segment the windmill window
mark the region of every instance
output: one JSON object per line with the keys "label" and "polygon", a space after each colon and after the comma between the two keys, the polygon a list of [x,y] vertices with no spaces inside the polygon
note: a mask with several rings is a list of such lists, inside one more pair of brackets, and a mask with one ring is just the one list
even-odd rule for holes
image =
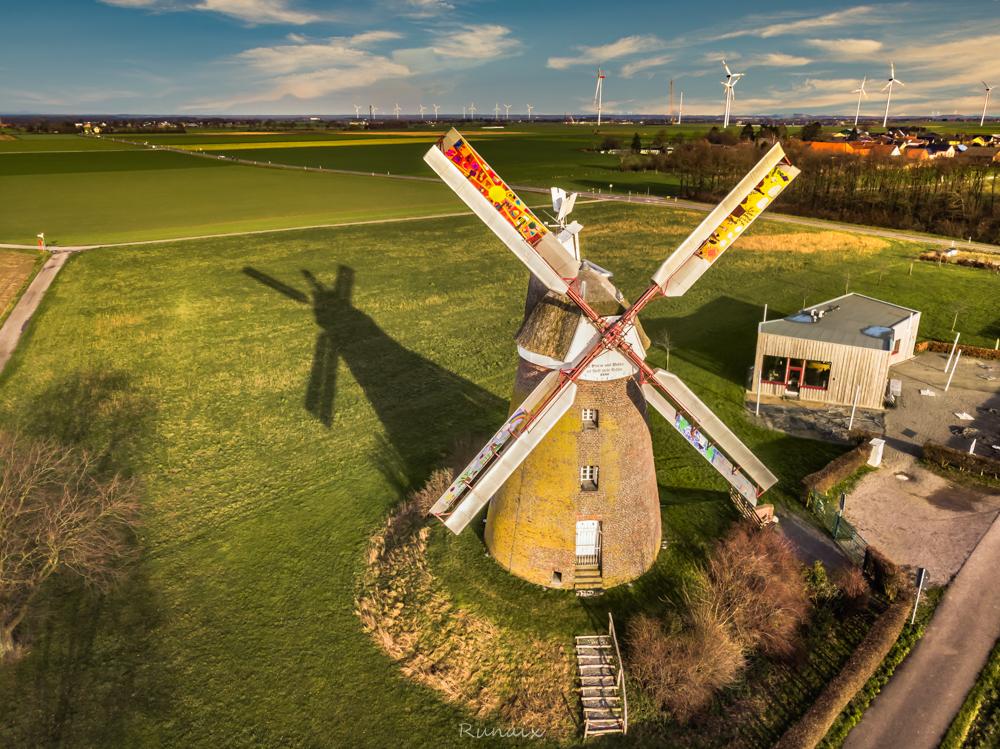
{"label": "windmill window", "polygon": [[597,491],[598,487],[598,466],[582,466],[580,470],[581,491]]}
{"label": "windmill window", "polygon": [[561,571],[553,570],[551,576],[550,583],[554,585],[562,585],[562,575]]}
{"label": "windmill window", "polygon": [[582,409],[582,419],[583,429],[596,429],[598,426],[598,411],[595,409]]}

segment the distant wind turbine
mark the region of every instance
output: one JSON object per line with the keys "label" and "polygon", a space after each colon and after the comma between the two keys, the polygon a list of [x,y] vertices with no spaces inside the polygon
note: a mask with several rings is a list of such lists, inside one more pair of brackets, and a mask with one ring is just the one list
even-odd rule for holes
{"label": "distant wind turbine", "polygon": [[531,118],[531,111],[533,107],[531,105],[527,105],[528,119],[530,122]]}
{"label": "distant wind turbine", "polygon": [[597,83],[594,102],[597,107],[598,113],[598,117],[597,121],[598,127],[601,123],[602,95],[602,83],[605,76],[601,74],[601,68],[599,63]]}
{"label": "distant wind turbine", "polygon": [[888,82],[882,91],[888,90],[887,100],[885,113],[883,127],[887,127],[887,122],[891,97],[892,87],[893,83],[899,83],[902,87],[906,84],[894,78],[894,66],[891,60],[890,62],[891,70],[891,76]]}
{"label": "distant wind turbine", "polygon": [[505,105],[507,104],[503,105],[506,109],[506,112],[505,119],[509,120],[509,110],[511,105]]}
{"label": "distant wind turbine", "polygon": [[856,130],[860,111],[861,98],[863,94],[866,100],[868,98],[864,88],[866,80],[866,75],[859,89],[852,91],[852,93],[859,93],[856,115],[854,126]]}
{"label": "distant wind turbine", "polygon": [[420,106],[419,104],[420,111],[420,115],[422,121],[424,119],[423,115],[426,108],[422,104]]}
{"label": "distant wind turbine", "polygon": [[680,92],[680,97],[678,113],[678,117],[677,124],[681,124],[682,119],[683,103],[683,92]]}
{"label": "distant wind turbine", "polygon": [[997,88],[995,87],[990,87],[982,81],[984,86],[986,89],[986,100],[985,100],[983,112],[981,120],[981,126],[983,126],[985,120],[986,112],[992,88]]}
{"label": "distant wind turbine", "polygon": [[359,116],[360,106],[358,105],[351,105],[355,107],[356,111],[356,120]]}
{"label": "distant wind turbine", "polygon": [[495,104],[495,119],[499,120],[499,108],[500,108],[499,104]]}
{"label": "distant wind turbine", "polygon": [[467,109],[463,104],[463,120],[467,119],[466,113]]}
{"label": "distant wind turbine", "polygon": [[400,108],[397,102],[394,109],[396,119],[398,120],[399,116]]}
{"label": "distant wind turbine", "polygon": [[437,121],[438,117],[438,111],[440,107],[440,105],[433,105],[435,112],[435,121]]}
{"label": "distant wind turbine", "polygon": [[735,97],[734,88],[738,80],[745,74],[739,73],[732,73],[725,62],[725,60],[722,60],[726,73],[728,79],[724,82],[720,82],[726,88],[726,100],[724,122],[724,128],[728,128],[732,101]]}
{"label": "distant wind turbine", "polygon": [[474,119],[474,114],[475,110],[474,103],[471,103],[470,108],[470,116],[473,121]]}

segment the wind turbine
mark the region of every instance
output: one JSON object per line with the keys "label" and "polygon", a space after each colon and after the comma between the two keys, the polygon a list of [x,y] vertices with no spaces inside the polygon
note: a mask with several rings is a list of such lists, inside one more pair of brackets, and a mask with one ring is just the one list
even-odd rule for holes
{"label": "wind turbine", "polygon": [[422,121],[424,119],[423,114],[426,108],[422,105],[419,105],[420,111],[420,115]]}
{"label": "wind turbine", "polygon": [[463,104],[463,120],[467,119],[466,113],[467,109]]}
{"label": "wind turbine", "polygon": [[866,80],[866,75],[859,89],[852,91],[852,93],[859,93],[855,122],[854,125],[855,130],[857,127],[859,117],[861,98],[863,94],[866,100],[868,98],[865,91],[864,87]]}
{"label": "wind turbine", "polygon": [[891,60],[890,62],[891,70],[891,76],[888,83],[883,87],[882,91],[888,90],[887,100],[885,113],[883,127],[887,127],[887,123],[892,87],[893,83],[899,83],[902,87],[906,84],[894,78],[894,66]]}
{"label": "wind turbine", "polygon": [[495,119],[499,120],[499,108],[500,108],[499,104],[495,104]]}
{"label": "wind turbine", "polygon": [[505,119],[509,120],[509,109],[511,105],[505,105],[507,104],[503,105],[506,109],[506,112]]}
{"label": "wind turbine", "polygon": [[724,60],[722,60],[726,73],[728,79],[724,82],[720,82],[726,88],[726,101],[724,121],[724,128],[728,128],[732,101],[735,97],[734,88],[738,80],[745,74],[739,73],[732,73],[728,67]]}
{"label": "wind turbine", "polygon": [[531,119],[531,111],[533,107],[531,105],[527,105],[528,117],[529,122]]}
{"label": "wind turbine", "polygon": [[597,83],[595,94],[595,104],[598,110],[598,117],[597,121],[598,127],[601,123],[601,108],[602,86],[602,82],[605,76],[601,74],[600,62],[599,65]]}
{"label": "wind turbine", "polygon": [[359,112],[361,107],[358,105],[352,105],[355,107],[356,111],[356,119],[359,118]]}
{"label": "wind turbine", "polygon": [[435,121],[437,121],[438,117],[438,111],[440,107],[440,105],[433,105],[433,106],[435,110]]}
{"label": "wind turbine", "polygon": [[682,120],[683,104],[683,91],[680,94],[680,99],[678,112],[678,116],[677,125],[681,124]]}
{"label": "wind turbine", "polygon": [[474,114],[475,110],[474,103],[470,103],[470,117],[473,121],[474,119]]}
{"label": "wind turbine", "polygon": [[981,120],[981,126],[983,126],[985,120],[986,110],[988,105],[991,89],[997,87],[990,87],[982,81],[984,86],[986,87],[986,99],[984,105],[983,114]]}
{"label": "wind turbine", "polygon": [[400,109],[398,105],[398,103],[396,103],[394,110],[395,115],[396,118],[398,121]]}

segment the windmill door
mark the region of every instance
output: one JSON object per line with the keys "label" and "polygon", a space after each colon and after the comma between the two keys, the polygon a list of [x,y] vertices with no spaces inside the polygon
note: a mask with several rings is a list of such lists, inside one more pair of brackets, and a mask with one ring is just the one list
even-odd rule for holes
{"label": "windmill door", "polygon": [[580,521],[576,523],[576,566],[595,565],[600,565],[601,539],[601,521],[591,520],[589,521]]}

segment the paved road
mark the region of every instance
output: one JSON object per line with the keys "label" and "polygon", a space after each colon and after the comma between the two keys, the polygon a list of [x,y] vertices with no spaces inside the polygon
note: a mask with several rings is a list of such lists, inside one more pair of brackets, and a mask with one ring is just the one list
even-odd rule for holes
{"label": "paved road", "polygon": [[935,749],[940,743],[985,664],[993,646],[1000,635],[1000,587],[994,582],[1000,561],[1000,522],[994,522],[955,578],[922,638],[866,712],[860,722],[849,734],[843,745],[845,749]]}
{"label": "paved road", "polygon": [[58,272],[67,261],[71,253],[61,252],[53,256],[36,276],[0,330],[0,370],[1,372],[13,353],[15,347],[22,334],[26,329],[43,296]]}

